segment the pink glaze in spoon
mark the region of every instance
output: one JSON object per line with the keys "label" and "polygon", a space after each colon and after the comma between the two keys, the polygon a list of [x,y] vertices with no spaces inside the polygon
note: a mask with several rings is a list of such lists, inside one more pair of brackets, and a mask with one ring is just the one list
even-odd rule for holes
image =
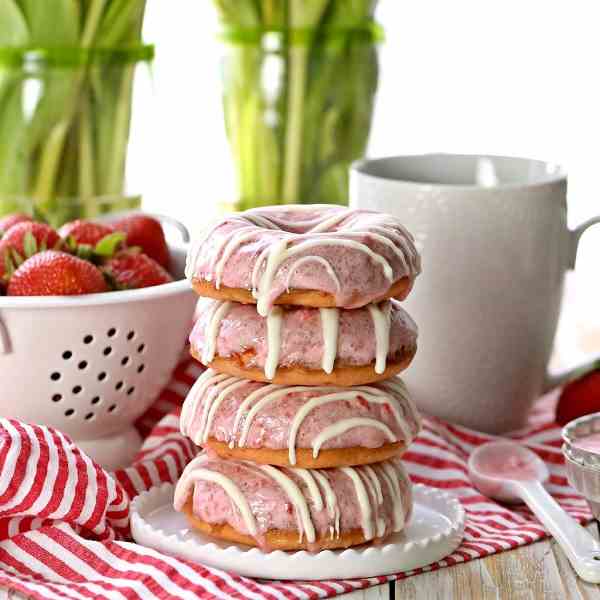
{"label": "pink glaze in spoon", "polygon": [[543,485],[549,479],[549,471],[544,462],[530,450],[514,442],[508,441],[493,441],[480,446],[471,453],[468,463],[469,477],[481,493],[489,497],[508,503],[525,502],[540,521],[561,546],[579,577],[593,583],[600,583],[600,543],[564,511],[549,494]]}

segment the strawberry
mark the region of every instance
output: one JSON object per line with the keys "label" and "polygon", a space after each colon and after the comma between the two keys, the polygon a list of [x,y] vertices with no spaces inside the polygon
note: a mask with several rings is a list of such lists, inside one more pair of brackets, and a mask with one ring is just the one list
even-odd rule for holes
{"label": "strawberry", "polygon": [[158,263],[148,256],[142,253],[129,250],[119,252],[112,258],[105,261],[102,269],[107,277],[113,284],[116,289],[135,289],[159,285],[173,281],[171,275]]}
{"label": "strawberry", "polygon": [[114,230],[126,233],[126,242],[128,246],[139,246],[145,254],[153,259],[165,268],[168,269],[170,261],[170,257],[163,230],[161,224],[155,219],[146,215],[136,214],[124,218],[112,223]]}
{"label": "strawberry", "polygon": [[564,425],[574,419],[587,414],[600,411],[600,364],[596,367],[574,380],[565,385],[561,393],[556,410],[556,420],[559,424]]}
{"label": "strawberry", "polygon": [[100,270],[92,264],[74,256],[60,251],[49,250],[40,252],[29,258],[17,269],[11,278],[7,290],[7,296],[58,296],[87,294],[104,292],[108,291],[108,287]]}
{"label": "strawberry", "polygon": [[24,222],[29,222],[33,221],[31,217],[22,213],[14,213],[4,217],[0,219],[0,236],[9,230],[13,226],[19,223]]}
{"label": "strawberry", "polygon": [[5,280],[9,278],[14,270],[26,259],[43,250],[57,248],[62,243],[55,230],[43,223],[31,222],[21,222],[11,227],[4,235],[0,241],[0,278]]}
{"label": "strawberry", "polygon": [[81,245],[96,246],[97,243],[105,237],[114,233],[114,229],[109,225],[82,220],[76,220],[65,224],[59,229],[58,233],[63,240],[72,240],[74,244]]}

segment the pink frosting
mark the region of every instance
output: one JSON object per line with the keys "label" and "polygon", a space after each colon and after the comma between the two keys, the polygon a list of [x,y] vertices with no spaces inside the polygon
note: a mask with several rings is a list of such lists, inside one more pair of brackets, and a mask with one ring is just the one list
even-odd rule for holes
{"label": "pink frosting", "polygon": [[[248,503],[257,526],[257,531],[254,537],[261,546],[265,547],[264,534],[270,530],[299,531],[299,516],[294,505],[285,490],[270,475],[251,463],[210,457],[198,465],[202,468],[223,474],[237,486]],[[389,460],[387,468],[399,485],[400,496],[395,498],[386,480],[382,462],[371,467],[370,475],[378,480],[382,494],[382,503],[378,501],[375,487],[369,483],[366,467],[354,467],[367,491],[371,514],[369,521],[375,537],[384,537],[402,528],[405,521],[409,519],[412,507],[412,497],[409,478],[399,460]],[[213,482],[201,480],[194,481],[193,468],[187,468],[177,487],[175,497],[175,509],[180,510],[193,492],[193,513],[203,521],[213,524],[228,524],[236,530],[247,535],[251,534],[242,515],[222,486]],[[340,469],[317,470],[327,479],[334,493],[340,534],[362,528],[365,515],[358,499],[355,485],[349,475]],[[318,483],[318,488],[324,503],[322,510],[317,508],[304,480],[297,475],[294,469],[278,468],[298,486],[308,506],[312,523],[317,537],[331,537],[336,528],[336,519],[328,512],[323,488]],[[384,534],[377,536],[376,519],[383,522]],[[394,516],[395,507],[401,518]]]}
{"label": "pink frosting", "polygon": [[[350,418],[368,418],[384,424],[392,431],[397,441],[404,441],[407,445],[420,431],[420,418],[400,380],[395,379],[370,385],[350,388],[314,387],[307,391],[298,391],[297,387],[276,386],[276,389],[286,389],[290,392],[266,405],[252,419],[245,444],[249,448],[288,449],[291,423],[298,412],[310,399],[341,391],[348,391],[349,400],[342,399],[322,404],[308,412],[297,433],[295,447],[300,448],[312,448],[314,439],[328,426]],[[231,388],[224,395],[208,430],[208,437],[230,444],[239,445],[242,428],[248,416],[249,406],[235,430],[235,419],[241,404],[250,394],[260,389],[268,393],[268,384],[243,380],[234,376],[223,379],[209,369],[196,383],[186,399],[181,418],[181,432],[199,444],[207,415],[220,392],[226,387]],[[353,447],[378,448],[391,441],[381,429],[366,425],[352,428],[326,441],[321,448],[348,448]],[[378,393],[387,400],[383,403],[368,401],[373,392]],[[397,410],[401,419],[401,424],[396,418],[393,408]]]}
{"label": "pink frosting", "polygon": [[[258,314],[255,305],[233,304],[221,323],[217,334],[216,356],[229,357],[244,354],[244,364],[248,367],[264,368],[268,352],[268,344],[266,319]],[[321,370],[324,345],[320,311],[313,308],[289,308],[285,310],[281,330],[281,341],[278,366],[298,366],[317,370]],[[339,314],[339,330],[337,352],[338,364],[357,366],[374,363],[376,356],[376,339],[372,317],[366,307],[354,310],[341,310]],[[402,309],[397,301],[391,301],[391,320],[388,358],[391,362],[403,349],[413,349],[416,345],[417,327],[407,312]],[[190,342],[197,356],[201,356],[206,340],[206,333],[211,317],[215,300],[203,301],[199,316],[190,336]]]}
{"label": "pink frosting", "polygon": [[[285,206],[256,209],[227,217],[214,227],[199,241],[192,246],[188,259],[187,275],[190,279],[215,282],[219,276],[217,265],[223,256],[225,246],[237,235],[245,237],[238,243],[233,243],[233,250],[223,263],[220,279],[221,286],[253,290],[252,273],[257,260],[261,261],[259,273],[263,273],[266,267],[266,249],[283,240],[288,242],[287,248],[291,248],[308,240],[324,240],[322,245],[312,246],[285,260],[278,267],[268,293],[270,303],[288,289],[323,291],[334,295],[337,307],[352,308],[363,306],[385,294],[392,284],[407,276],[412,281],[420,270],[420,259],[412,238],[397,218],[373,211],[348,209],[343,207],[314,205],[302,208]],[[330,240],[349,240],[365,245],[368,250],[384,259],[391,269],[391,277],[387,278],[382,267],[369,252],[346,245],[331,245]],[[337,214],[340,218],[317,232],[313,230]],[[304,261],[288,275],[298,260],[310,256],[320,259]],[[324,262],[328,263],[338,281],[333,279]],[[247,237],[251,227],[256,227],[256,235]]]}

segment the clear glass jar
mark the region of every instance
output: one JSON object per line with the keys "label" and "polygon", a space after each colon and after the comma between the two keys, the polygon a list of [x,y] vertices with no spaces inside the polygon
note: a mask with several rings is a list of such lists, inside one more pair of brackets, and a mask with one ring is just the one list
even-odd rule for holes
{"label": "clear glass jar", "polygon": [[348,165],[364,155],[368,139],[378,78],[378,43],[382,38],[382,31],[372,20],[360,24],[336,27],[286,28],[225,28],[222,38],[224,42],[223,75],[223,99],[226,128],[236,172],[237,194],[235,208],[242,209],[263,205],[297,203],[348,203]]}
{"label": "clear glass jar", "polygon": [[[110,49],[90,48],[0,48],[0,214],[21,210],[35,209],[53,223],[139,206],[141,196],[128,194],[125,175],[132,120],[132,100],[140,79],[149,80],[149,66],[154,54],[153,46],[138,45],[131,47]],[[140,67],[145,77],[140,78]]]}

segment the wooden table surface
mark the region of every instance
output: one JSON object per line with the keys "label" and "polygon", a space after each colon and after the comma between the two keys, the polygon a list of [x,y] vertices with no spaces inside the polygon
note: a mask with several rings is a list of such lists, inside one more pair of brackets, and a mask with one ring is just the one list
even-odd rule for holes
{"label": "wooden table surface", "polygon": [[[467,563],[416,576],[397,582],[392,586],[385,585],[340,596],[345,600],[486,600],[498,599],[531,600],[543,599],[552,600],[577,600],[600,599],[600,586],[583,582],[576,575],[563,552],[554,540],[540,542]],[[587,527],[597,537],[596,524]]]}

